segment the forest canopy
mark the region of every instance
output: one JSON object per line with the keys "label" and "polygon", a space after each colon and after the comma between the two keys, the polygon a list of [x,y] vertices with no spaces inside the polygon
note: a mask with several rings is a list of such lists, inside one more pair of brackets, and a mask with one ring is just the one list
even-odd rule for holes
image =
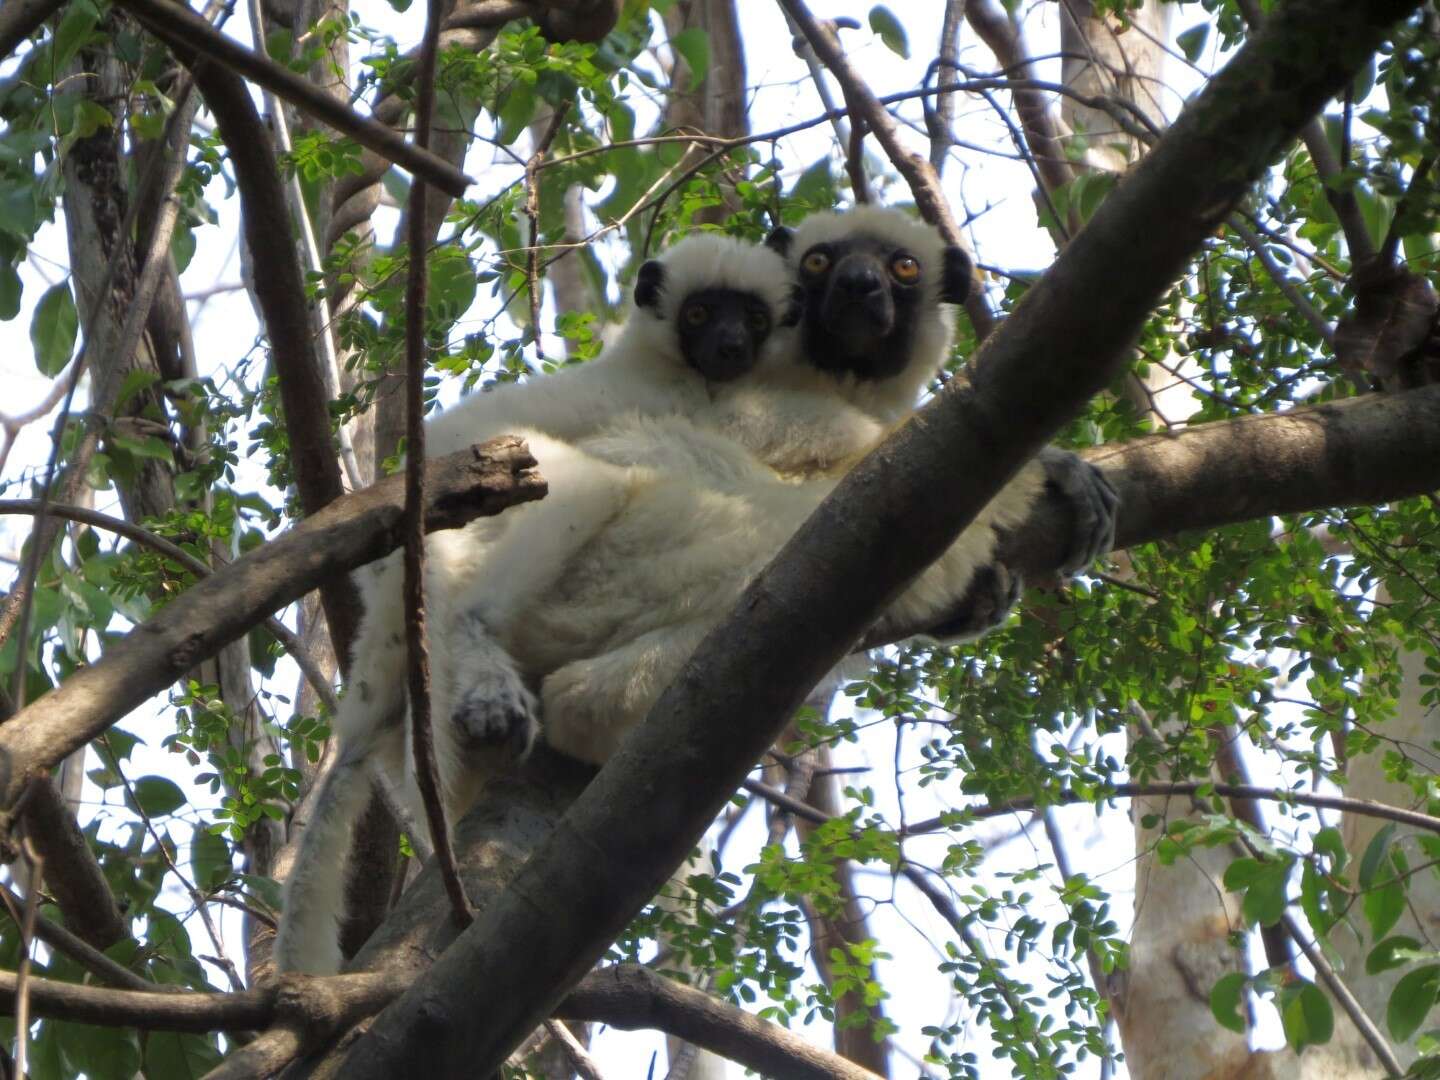
{"label": "forest canopy", "polygon": [[[1436,712],[1440,697],[1440,115],[1440,7],[1432,0],[946,0],[925,5],[716,0],[263,0],[193,7],[156,0],[7,0],[0,10],[0,326],[7,397],[0,405],[0,855],[0,993],[4,1075],[682,1077],[1283,1077],[1440,1076],[1440,798]],[[543,747],[503,771],[459,823],[414,816],[382,776],[351,839],[342,976],[276,975],[270,950],[341,697],[364,689],[352,662],[361,606],[350,570],[537,495],[547,462],[512,439],[423,462],[415,423],[474,395],[596,361],[616,339],[640,265],[691,234],[714,231],[754,243],[817,212],[869,204],[913,213],[976,266],[949,356],[907,422],[859,462],[715,629],[616,756],[596,772]],[[1059,578],[1070,507],[1053,491],[1001,539],[999,557],[1027,586],[1011,617],[979,641],[947,646],[881,617],[888,604],[1046,443],[1080,453],[1120,494],[1114,549],[1072,581]],[[429,676],[412,648],[406,687],[425,702]]]}

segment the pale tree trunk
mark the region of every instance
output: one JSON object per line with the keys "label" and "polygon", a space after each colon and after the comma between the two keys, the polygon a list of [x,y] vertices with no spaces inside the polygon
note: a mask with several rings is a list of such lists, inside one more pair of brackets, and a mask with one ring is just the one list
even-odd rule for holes
{"label": "pale tree trunk", "polygon": [[[586,280],[581,260],[581,250],[577,247],[561,249],[544,269],[545,279],[549,284],[556,314],[595,311],[601,307],[601,298],[594,297]],[[578,245],[586,234],[583,184],[571,184],[564,193],[563,212],[564,229],[559,242],[565,245]],[[542,104],[529,128],[532,148],[539,146],[553,119],[553,109]],[[565,345],[567,358],[574,356],[576,343],[566,338]],[[542,266],[552,255],[546,251],[542,256]]]}
{"label": "pale tree trunk", "polygon": [[[811,933],[811,956],[827,985],[833,985],[829,955],[832,948],[847,951],[847,946],[873,939],[855,879],[853,862],[838,860],[830,868],[837,885],[840,910],[824,914],[806,903],[805,910]],[[871,1024],[885,1017],[881,1004],[868,1005],[860,995],[851,992],[836,999],[835,1049],[839,1054],[879,1076],[889,1077],[889,1039],[875,1040]],[[832,761],[828,746],[819,746],[808,765],[812,773],[807,802],[829,818],[844,814],[838,781],[830,769]],[[825,684],[806,704],[823,704],[822,716],[837,688],[834,682]],[[803,819],[796,819],[796,831],[802,839],[808,838],[816,827]],[[860,1026],[842,1026],[843,1020],[862,1014],[867,1022]],[[868,979],[878,983],[878,972],[873,961],[869,965]]]}
{"label": "pale tree trunk", "polygon": [[[1172,5],[1149,0],[1141,8],[1127,10],[1125,23],[1110,15],[1097,15],[1092,0],[1060,0],[1061,18],[1062,80],[1067,87],[1088,97],[1106,97],[1129,103],[1144,113],[1157,128],[1165,125],[1162,85],[1165,54],[1160,45],[1168,40]],[[1065,97],[1061,114],[1069,131],[1086,138],[1085,161],[1092,168],[1122,172],[1144,152],[1137,139],[1120,128],[1114,118],[1101,110]]]}
{"label": "pale tree trunk", "polygon": [[[1401,681],[1395,717],[1381,728],[1382,736],[1404,747],[1407,754],[1418,758],[1420,769],[1433,772],[1440,768],[1434,748],[1439,717],[1436,709],[1421,702],[1426,689],[1419,680],[1426,671],[1424,655],[1403,649],[1400,655]],[[1433,872],[1423,870],[1409,878],[1407,909],[1389,934],[1410,936],[1432,949],[1440,938],[1440,883]],[[1384,774],[1382,753],[1375,751],[1348,762],[1346,796],[1400,806],[1414,805],[1416,801],[1410,786],[1389,781]],[[1408,968],[1404,967],[1351,979],[1347,984],[1368,1016],[1382,1024],[1392,989]],[[1365,956],[1375,944],[1357,910],[1351,917],[1364,929],[1364,939],[1340,926],[1328,938],[1347,972],[1365,973]],[[1383,822],[1355,814],[1345,814],[1340,828],[1354,868]],[[1349,1065],[1356,1078],[1385,1075],[1370,1048],[1355,1036],[1339,1049],[1341,1063]],[[1417,1057],[1413,1043],[1391,1044],[1402,1065],[1409,1066]],[[1382,585],[1376,599],[1384,605],[1390,598]]]}
{"label": "pale tree trunk", "polygon": [[[746,103],[746,71],[743,46],[739,31],[735,0],[679,0],[665,15],[665,25],[671,36],[692,28],[705,30],[710,50],[710,66],[702,82],[695,86],[692,71],[677,52],[670,72],[671,84],[663,121],[665,129],[684,130],[731,138],[749,133]],[[739,206],[729,184],[721,184],[721,205],[703,209],[696,214],[696,224],[719,224]],[[689,149],[686,162],[698,160],[704,152],[698,148]]]}
{"label": "pale tree trunk", "polygon": [[[1111,995],[1131,1080],[1191,1080],[1238,1075],[1250,1058],[1246,1036],[1218,1026],[1209,1007],[1209,990],[1222,975],[1244,969],[1244,955],[1232,944],[1232,935],[1244,929],[1236,899],[1225,891],[1221,878],[1234,853],[1224,848],[1200,848],[1169,866],[1162,866],[1153,853],[1169,818],[1191,814],[1190,800],[1136,799],[1132,807],[1137,855],[1135,904],[1129,968]],[[1158,126],[1164,123],[1159,94],[1169,7],[1152,1],[1126,14],[1133,24],[1123,32],[1114,17],[1097,17],[1089,0],[1061,0],[1065,83],[1082,94],[1128,101],[1145,111]],[[1065,96],[1061,100],[1061,125],[1088,138],[1083,164],[1092,170],[1123,171],[1145,151],[1139,141],[1122,132],[1108,115]],[[1132,403],[1160,427],[1186,419],[1194,404],[1161,365],[1155,364],[1144,381],[1131,380]],[[1164,738],[1185,727],[1178,717],[1159,718],[1149,736]],[[1157,820],[1153,828],[1144,827],[1147,817]]]}

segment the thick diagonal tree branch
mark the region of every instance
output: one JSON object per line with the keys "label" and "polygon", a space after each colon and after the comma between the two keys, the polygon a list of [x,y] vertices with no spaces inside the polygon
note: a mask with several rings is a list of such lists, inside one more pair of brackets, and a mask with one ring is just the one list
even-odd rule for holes
{"label": "thick diagonal tree branch", "polygon": [[[37,700],[0,728],[0,805],[11,806],[28,779],[38,776],[195,665],[272,613],[302,596],[324,579],[376,560],[400,545],[404,478],[397,476],[335,501],[281,537],[266,544],[193,586],[108,650],[100,662],[77,671],[56,690]],[[503,437],[485,444],[482,452],[463,451],[428,463],[426,530],[457,527],[478,516],[497,513],[514,504],[542,497],[546,489],[523,442]]]}
{"label": "thick diagonal tree branch", "polygon": [[854,470],[745,593],[733,614],[707,637],[682,673],[501,895],[424,976],[347,1047],[340,1069],[348,1078],[488,1072],[555,1006],[670,874],[805,696],[910,579],[936,558],[1002,485],[1093,395],[1115,378],[1143,321],[1204,240],[1295,135],[1381,43],[1390,24],[1416,7],[1416,0],[1298,0],[1277,10],[1109,198],[1007,321],[985,342],[969,379],[958,379]]}
{"label": "thick diagonal tree branch", "polygon": [[[1293,412],[1211,424],[1088,452],[1124,496],[1118,530],[1121,545],[1166,538],[1186,529],[1211,528],[1244,518],[1327,507],[1369,505],[1440,488],[1440,386],[1393,395],[1375,395]],[[548,835],[589,778],[588,771],[538,750],[520,774],[494,781],[480,804],[458,824],[456,845],[469,898],[482,910]],[[430,866],[406,892],[399,906],[354,960],[353,968],[413,978],[447,948],[457,935],[438,876]],[[1006,545],[1005,554],[1037,576],[1054,572],[1066,554],[1056,539],[1068,531],[1061,499],[1044,500]],[[289,1060],[301,1045],[290,1035],[265,1035],[277,1062]],[[813,814],[813,808],[748,782],[746,786],[795,814]],[[896,625],[871,643],[880,644],[927,629]],[[1024,810],[1020,803],[972,811],[977,818]],[[1427,822],[1397,810],[1398,819],[1425,829]],[[912,832],[941,826],[937,820],[910,827]],[[1272,795],[1309,803],[1324,797]],[[1117,794],[1132,794],[1131,786],[1117,789]],[[1247,487],[1243,499],[1233,493]]]}

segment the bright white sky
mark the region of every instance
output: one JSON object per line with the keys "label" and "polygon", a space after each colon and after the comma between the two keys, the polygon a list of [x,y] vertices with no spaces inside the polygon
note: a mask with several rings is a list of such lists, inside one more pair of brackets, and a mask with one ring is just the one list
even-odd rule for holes
{"label": "bright white sky", "polygon": [[[973,239],[981,261],[1011,268],[1042,269],[1054,257],[1050,240],[1035,224],[1030,171],[1012,158],[961,151],[949,164],[945,185],[957,212],[974,214]],[[953,1000],[948,982],[934,970],[938,957],[931,943],[949,939],[951,931],[905,886],[894,889],[900,904],[880,903],[871,914],[872,928],[894,958],[882,964],[882,980],[892,995],[885,1008],[906,1030],[901,1042],[907,1054],[922,1054],[921,1024],[942,1024],[967,1014],[967,1002]],[[755,129],[791,123],[822,112],[813,83],[789,47],[790,35],[777,4],[740,3],[751,85],[758,88],[750,111]],[[878,94],[917,88],[938,40],[941,3],[896,3],[910,36],[911,60],[894,56],[867,27],[868,3],[836,0],[816,12],[834,17],[851,14],[867,28],[845,34],[845,45]],[[1115,917],[1128,924],[1133,885],[1130,826],[1126,814],[1111,812],[1097,824],[1092,810],[1062,810],[1072,861],[1112,891]],[[202,370],[229,371],[252,349],[255,317],[243,292],[229,290],[191,304]],[[198,233],[198,251],[182,282],[189,294],[239,280],[236,228],[237,204],[212,188],[220,227]],[[42,399],[50,383],[33,366],[28,338],[29,308],[10,324],[0,324],[0,370],[7,389],[2,411],[20,413]],[[880,809],[898,820],[890,776],[894,728],[882,723],[856,745],[839,748],[837,764],[875,767],[853,782],[876,785]],[[594,1049],[613,1079],[646,1075],[653,1050],[662,1052],[655,1075],[664,1075],[663,1041],[657,1037],[616,1033],[601,1035]],[[167,774],[191,791],[182,761],[157,749],[171,723],[146,707],[123,725],[152,744],[138,749],[129,770],[132,779],[149,772]],[[63,231],[53,225],[43,231],[23,272],[28,303],[67,274]],[[966,140],[1012,154],[1007,130],[979,98],[963,98],[957,128]],[[991,870],[1013,870],[1053,860],[1041,833],[1014,837],[990,855]],[[828,124],[788,138],[780,146],[780,156],[796,174],[834,148]],[[1058,47],[1056,5],[1037,3],[1025,7],[1025,27],[1033,54],[1052,54]],[[48,422],[24,430],[2,479],[13,485],[21,470],[42,463],[48,450]],[[409,41],[418,38],[422,4],[399,17],[384,3],[356,3],[363,17]],[[512,179],[513,167],[505,157],[490,158],[479,143],[467,166],[480,181],[477,196]],[[762,836],[759,815],[754,813],[731,844],[727,869],[740,870]],[[905,793],[908,819],[930,816],[949,805],[933,788],[918,789],[911,780]],[[15,556],[29,524],[26,520],[0,518],[0,556]],[[988,1032],[981,1029],[972,1043],[987,1077],[1009,1076],[1008,1064],[990,1061]],[[961,61],[985,71],[997,65],[967,28]],[[939,864],[943,840],[908,847],[911,859]],[[239,955],[239,922],[234,912],[223,908],[227,943]],[[888,875],[864,875],[869,891],[883,899],[893,894]],[[103,817],[116,798],[89,786],[85,797]],[[295,686],[293,669],[286,663],[271,688],[288,696]],[[1166,77],[1189,90],[1198,79],[1174,61]],[[1016,822],[1000,821],[981,829],[982,839],[1015,832]],[[396,213],[382,210],[378,223],[382,238],[394,230]],[[1059,81],[1059,60],[1042,62],[1041,77]],[[190,910],[183,892],[169,890],[175,911]],[[1174,30],[1186,29],[1199,15],[1187,7]],[[892,187],[884,193],[888,201],[908,201],[908,192]],[[211,952],[195,919],[196,952]],[[1080,1067],[1079,1077],[1098,1075],[1093,1059]],[[236,14],[230,31],[244,36],[243,15]],[[260,488],[264,476],[257,470],[244,481]],[[1181,101],[1174,95],[1164,104],[1173,117]],[[914,149],[925,151],[923,135],[912,131]],[[189,826],[175,821],[176,838],[188,836]],[[1054,915],[1054,906],[1038,902],[1037,914]],[[812,1029],[819,1042],[829,1042],[824,1027]],[[212,798],[202,790],[195,805],[211,805]],[[919,107],[909,107],[904,115],[918,119]],[[1123,758],[1119,741],[1108,750]]]}

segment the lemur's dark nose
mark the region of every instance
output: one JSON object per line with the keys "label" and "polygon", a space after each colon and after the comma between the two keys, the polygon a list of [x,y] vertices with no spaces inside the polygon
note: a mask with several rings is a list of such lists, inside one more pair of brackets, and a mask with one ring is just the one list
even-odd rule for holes
{"label": "lemur's dark nose", "polygon": [[875,268],[867,263],[858,263],[844,268],[837,278],[837,285],[847,296],[857,299],[864,298],[880,291],[883,287],[883,279]]}
{"label": "lemur's dark nose", "polygon": [[717,343],[717,350],[721,358],[727,361],[738,361],[744,359],[748,350],[748,343],[744,331],[737,328],[731,328],[723,333]]}

